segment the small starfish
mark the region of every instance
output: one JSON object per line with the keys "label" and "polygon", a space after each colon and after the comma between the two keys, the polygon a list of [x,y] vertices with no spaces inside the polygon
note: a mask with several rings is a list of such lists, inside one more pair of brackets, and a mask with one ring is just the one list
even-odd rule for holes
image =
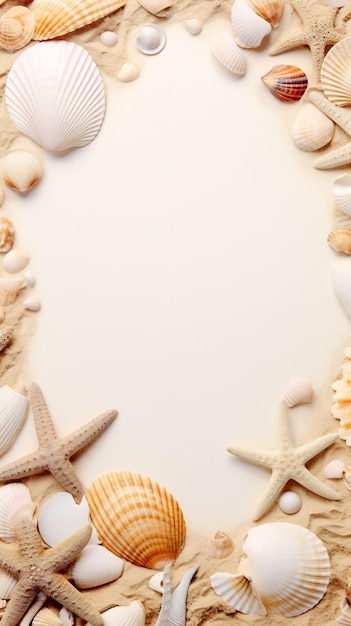
{"label": "small starfish", "polygon": [[40,590],[47,596],[53,599],[94,626],[103,626],[103,619],[95,606],[74,587],[67,580],[62,573],[79,555],[90,539],[91,529],[89,525],[83,527],[64,541],[53,548],[44,548],[43,543],[34,522],[28,517],[22,517],[17,525],[18,549],[14,551],[12,547],[5,545],[1,541],[0,558],[0,566],[19,579],[1,620],[2,626],[16,626]]}
{"label": "small starfish", "polygon": [[261,518],[274,502],[288,481],[292,479],[310,491],[325,498],[332,500],[337,500],[341,497],[333,490],[315,477],[305,466],[307,462],[332,444],[337,438],[337,433],[328,434],[306,444],[296,447],[294,446],[289,427],[287,407],[282,403],[279,417],[277,449],[265,452],[234,445],[227,448],[230,453],[241,457],[258,464],[271,468],[272,474],[260,503],[252,520],[256,521]]}
{"label": "small starfish", "polygon": [[[349,108],[341,108],[328,100],[321,91],[312,88],[308,93],[309,99],[315,106],[332,120],[351,138],[351,113]],[[314,167],[317,169],[331,169],[351,163],[351,141],[333,150],[329,151],[315,162]]]}
{"label": "small starfish", "polygon": [[269,50],[269,54],[275,55],[306,45],[310,48],[312,57],[313,69],[316,79],[319,83],[320,77],[320,70],[325,54],[325,50],[326,46],[333,45],[342,39],[345,35],[337,30],[334,26],[335,17],[338,9],[333,7],[326,7],[318,3],[318,10],[314,9],[313,4],[313,0],[290,0],[290,3],[302,21],[303,31],[292,35],[274,46]]}
{"label": "small starfish", "polygon": [[33,382],[29,390],[29,394],[39,446],[36,451],[23,457],[0,468],[0,481],[10,480],[39,474],[46,471],[50,472],[65,490],[71,493],[78,504],[84,495],[84,489],[82,484],[75,472],[70,460],[72,456],[85,448],[101,434],[117,416],[117,410],[107,411],[65,437],[59,439],[56,434],[50,414],[39,386]]}

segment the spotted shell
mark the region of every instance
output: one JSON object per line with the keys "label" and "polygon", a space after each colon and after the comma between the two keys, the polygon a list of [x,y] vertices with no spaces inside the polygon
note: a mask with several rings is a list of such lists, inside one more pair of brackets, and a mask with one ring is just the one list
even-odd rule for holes
{"label": "spotted shell", "polygon": [[289,103],[294,103],[301,99],[305,92],[308,84],[307,76],[300,68],[290,65],[276,65],[271,70],[261,77],[262,81],[271,92],[278,100]]}
{"label": "spotted shell", "polygon": [[5,327],[0,327],[0,352],[8,345],[11,340],[13,335],[13,331],[11,326],[3,326]]}
{"label": "spotted shell", "polygon": [[282,16],[284,8],[284,0],[247,0],[249,5],[255,12],[258,15],[268,22],[274,27],[278,26]]}
{"label": "spotted shell", "polygon": [[230,33],[224,32],[226,33],[221,33],[212,41],[211,48],[212,53],[219,63],[235,75],[239,77],[245,75],[246,71],[246,59],[241,49],[235,42]]}
{"label": "spotted shell", "polygon": [[92,23],[102,18],[124,6],[126,0],[70,0],[70,2],[63,0],[32,0],[31,9],[35,19],[35,29],[33,39],[38,40],[45,40],[61,36],[74,31]]}
{"label": "spotted shell", "polygon": [[5,385],[0,388],[0,455],[4,454],[12,445],[25,420],[28,406],[28,401],[27,397],[19,393],[7,385]]}
{"label": "spotted shell", "polygon": [[0,220],[0,253],[7,252],[12,248],[14,243],[15,233],[14,226],[11,220],[1,215]]}
{"label": "spotted shell", "polygon": [[43,172],[42,164],[39,158],[33,153],[27,150],[18,149],[7,152],[0,160],[0,175],[6,184],[13,189],[19,192],[26,192],[32,189],[41,179]]}
{"label": "spotted shell", "polygon": [[207,552],[212,558],[222,559],[227,557],[233,552],[234,546],[232,539],[228,535],[222,531],[217,531],[214,536],[209,542],[207,546]]}
{"label": "spotted shell", "polygon": [[178,504],[171,494],[149,478],[140,474],[124,471],[103,475],[93,482],[86,495],[90,510],[92,522],[103,545],[116,555],[136,565],[149,568],[162,569],[167,563],[172,562],[178,557],[184,545],[186,529],[182,512]]}
{"label": "spotted shell", "polygon": [[340,420],[339,435],[341,439],[345,440],[347,445],[351,447],[351,353],[347,350],[345,354],[346,358],[341,370],[341,377],[332,383],[333,397],[333,403],[331,408],[331,412],[334,418]]}
{"label": "spotted shell", "polygon": [[336,203],[339,209],[346,215],[351,216],[351,174],[345,174],[341,176],[338,176],[334,181],[332,187],[332,192]]}
{"label": "spotted shell", "polygon": [[332,248],[338,252],[341,252],[347,254],[351,254],[351,230],[346,228],[339,228],[333,230],[328,236],[327,240],[329,244]]}
{"label": "spotted shell", "polygon": [[12,7],[0,16],[0,48],[11,51],[20,49],[26,46],[32,39],[34,32],[35,22],[34,17],[30,10],[23,6],[17,5]]}
{"label": "spotted shell", "polygon": [[325,95],[332,102],[338,106],[351,106],[351,38],[350,36],[343,39],[332,47],[326,55],[322,63],[320,76],[321,80],[321,85]]}
{"label": "spotted shell", "polygon": [[6,306],[10,304],[14,303],[20,291],[28,286],[27,280],[23,277],[18,277],[14,278],[0,278],[0,306]]}
{"label": "spotted shell", "polygon": [[301,108],[296,118],[292,128],[292,137],[296,146],[302,150],[307,151],[315,151],[327,145],[332,140],[335,126],[333,121],[330,119],[312,103],[306,103]]}
{"label": "spotted shell", "polygon": [[247,4],[246,0],[235,0],[231,13],[231,20],[233,28],[235,41],[238,45],[244,48],[255,48],[261,45],[264,38],[269,35],[272,29],[271,25],[266,20],[261,17]]}
{"label": "spotted shell", "polygon": [[24,484],[12,482],[0,488],[0,538],[7,542],[12,542],[16,540],[16,530],[19,519],[23,516],[27,516],[32,517],[35,507],[35,505],[31,498],[30,490]]}

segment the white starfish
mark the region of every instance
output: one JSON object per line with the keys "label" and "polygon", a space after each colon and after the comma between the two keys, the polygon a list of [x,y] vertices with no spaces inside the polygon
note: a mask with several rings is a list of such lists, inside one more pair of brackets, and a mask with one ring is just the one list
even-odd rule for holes
{"label": "white starfish", "polygon": [[294,446],[289,426],[287,406],[282,402],[278,425],[278,442],[275,450],[261,451],[234,445],[229,447],[228,452],[258,464],[268,467],[272,470],[272,474],[253,519],[255,521],[261,518],[274,502],[288,481],[292,479],[310,491],[322,497],[332,500],[340,499],[339,494],[315,477],[305,466],[307,462],[332,444],[337,438],[337,433],[328,434],[306,444],[296,447]]}

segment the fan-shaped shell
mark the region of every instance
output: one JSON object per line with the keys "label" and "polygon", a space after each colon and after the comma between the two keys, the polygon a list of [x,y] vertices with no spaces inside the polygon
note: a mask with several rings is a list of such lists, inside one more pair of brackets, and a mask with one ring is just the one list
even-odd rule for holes
{"label": "fan-shaped shell", "polygon": [[351,102],[351,37],[346,37],[332,47],[326,55],[321,66],[321,82],[322,88],[326,96],[330,101],[339,106],[350,106]]}
{"label": "fan-shaped shell", "polygon": [[207,546],[207,551],[210,556],[214,558],[221,559],[228,557],[233,551],[234,545],[232,540],[227,534],[222,531],[217,531],[214,536],[209,542]]}
{"label": "fan-shaped shell", "polygon": [[31,622],[32,626],[62,626],[62,623],[59,617],[55,612],[48,608],[44,607],[38,611]]}
{"label": "fan-shaped shell", "polygon": [[284,8],[284,0],[248,0],[249,5],[255,12],[258,15],[268,22],[274,27],[278,26],[282,16]]}
{"label": "fan-shaped shell", "polygon": [[33,36],[35,23],[34,17],[30,10],[23,6],[17,5],[12,7],[0,16],[0,47],[6,50],[18,50],[26,46],[31,40]]}
{"label": "fan-shaped shell", "polygon": [[14,226],[11,220],[1,215],[0,220],[0,253],[7,252],[12,248],[14,243],[15,233]]}
{"label": "fan-shaped shell", "polygon": [[307,88],[308,82],[306,74],[298,67],[290,65],[276,65],[268,72],[262,76],[262,81],[276,98],[284,102],[293,103],[301,99]]}
{"label": "fan-shaped shell", "polygon": [[302,150],[307,151],[315,151],[327,145],[331,140],[333,136],[335,127],[334,122],[330,119],[312,103],[306,103],[301,108],[296,118],[292,128],[292,137],[296,146]]}
{"label": "fan-shaped shell", "polygon": [[331,461],[324,467],[323,474],[326,478],[333,479],[340,479],[343,477],[344,469],[344,462],[338,459],[334,459]]}
{"label": "fan-shaped shell", "polygon": [[171,7],[172,3],[172,0],[138,0],[139,3],[145,10],[151,14],[158,16],[162,15],[163,12]]}
{"label": "fan-shaped shell", "polygon": [[144,626],[145,622],[145,610],[142,604],[137,601],[133,601],[129,606],[116,606],[103,612],[102,615],[104,623],[104,626]]}
{"label": "fan-shaped shell", "polygon": [[350,318],[351,316],[351,267],[348,259],[343,259],[333,263],[332,268],[332,275],[334,290],[345,311]]}
{"label": "fan-shaped shell", "polygon": [[9,115],[18,130],[48,150],[60,151],[83,146],[91,142],[100,130],[105,115],[105,94],[102,79],[96,65],[84,48],[68,41],[43,42],[25,50],[14,63],[7,78],[5,93],[6,103]]}
{"label": "fan-shaped shell", "polygon": [[102,546],[93,544],[85,547],[81,554],[69,569],[69,574],[78,588],[83,589],[87,589],[106,584],[115,580],[121,576],[123,569],[123,560]]}
{"label": "fan-shaped shell", "polygon": [[287,382],[284,388],[283,395],[285,401],[288,407],[293,407],[297,405],[311,402],[313,397],[313,388],[310,379],[302,376],[292,376]]}
{"label": "fan-shaped shell", "polygon": [[242,51],[235,42],[230,33],[221,33],[212,41],[211,49],[214,56],[222,65],[236,76],[243,76],[246,72],[246,60]]}
{"label": "fan-shaped shell", "polygon": [[233,607],[237,610],[245,614],[263,615],[267,614],[266,610],[259,597],[251,581],[247,576],[240,574],[233,575],[225,572],[218,572],[210,577],[212,587],[218,595],[224,599]]}
{"label": "fan-shaped shell", "polygon": [[336,203],[339,209],[345,214],[351,217],[351,174],[345,174],[337,177],[334,181],[332,187],[332,192]]}
{"label": "fan-shaped shell", "polygon": [[35,18],[35,29],[33,39],[38,40],[45,40],[61,36],[74,31],[92,23],[119,9],[125,4],[125,0],[71,0],[68,2],[65,0],[33,0],[31,6],[31,10]]}
{"label": "fan-shaped shell", "polygon": [[263,39],[271,33],[272,27],[266,20],[261,17],[247,4],[246,0],[235,0],[233,6],[232,5],[231,17],[235,40],[238,45],[245,48],[255,48],[261,45]]}
{"label": "fan-shaped shell", "polygon": [[4,569],[0,568],[0,598],[4,600],[10,599],[12,593],[19,580],[10,574]]}
{"label": "fan-shaped shell", "polygon": [[26,150],[18,149],[14,150],[11,150],[0,159],[0,174],[6,184],[13,189],[19,192],[26,192],[33,188],[41,179],[43,171],[40,159],[34,154]]}
{"label": "fan-shaped shell", "polygon": [[182,550],[185,539],[185,524],[182,512],[178,504],[171,494],[149,478],[139,474],[123,471],[103,475],[94,481],[87,493],[87,499],[93,524],[103,545],[120,557],[137,565],[150,568],[161,569],[168,563],[174,561]]}
{"label": "fan-shaped shell", "polygon": [[0,278],[0,306],[5,306],[14,303],[18,295],[19,291],[27,287],[28,284],[24,277],[18,277],[14,278]]}
{"label": "fan-shaped shell", "polygon": [[0,388],[0,455],[4,454],[5,451],[9,449],[17,435],[23,424],[25,419],[28,406],[28,399],[23,395],[14,390],[7,385],[5,385]]}
{"label": "fan-shaped shell", "polygon": [[0,538],[8,543],[16,540],[16,530],[19,519],[23,516],[32,517],[35,507],[35,505],[31,498],[29,489],[23,483],[8,483],[8,484],[0,488]]}
{"label": "fan-shaped shell", "polygon": [[18,248],[14,248],[5,254],[2,260],[3,267],[7,272],[11,273],[15,273],[19,272],[24,269],[27,265],[29,261],[29,254],[25,250]]}
{"label": "fan-shaped shell", "polygon": [[[58,492],[47,499],[41,507],[38,518],[38,529],[41,536],[47,545],[53,547],[60,543],[82,527],[90,522],[89,509],[87,501],[84,496],[79,504],[76,503],[72,495],[67,492]],[[97,543],[95,534],[91,538],[89,543]]]}
{"label": "fan-shaped shell", "polygon": [[351,230],[346,228],[339,228],[333,230],[328,236],[327,240],[329,244],[332,248],[338,252],[342,252],[346,254],[351,254]]}
{"label": "fan-shaped shell", "polygon": [[345,440],[347,445],[351,447],[351,355],[348,349],[345,353],[346,359],[342,367],[340,378],[333,382],[332,387],[334,393],[333,396],[333,403],[331,408],[331,412],[334,417],[340,421],[339,435],[341,439]]}

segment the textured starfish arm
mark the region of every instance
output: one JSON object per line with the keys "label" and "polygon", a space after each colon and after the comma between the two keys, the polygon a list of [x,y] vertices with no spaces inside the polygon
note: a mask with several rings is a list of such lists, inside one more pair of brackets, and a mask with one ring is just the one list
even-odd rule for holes
{"label": "textured starfish arm", "polygon": [[23,457],[0,468],[0,481],[12,480],[26,476],[33,476],[48,470],[48,466],[46,456],[38,451]]}
{"label": "textured starfish arm", "polygon": [[117,411],[113,409],[107,411],[93,419],[69,435],[68,435],[61,440],[67,457],[71,457],[76,453],[84,449],[102,433],[112,422],[117,416]]}
{"label": "textured starfish arm", "polygon": [[279,470],[273,471],[272,475],[263,493],[262,497],[258,506],[255,511],[253,518],[253,521],[258,521],[271,507],[284,487],[288,479],[286,475]]}
{"label": "textured starfish arm", "polygon": [[297,33],[288,38],[289,39],[278,42],[272,46],[269,50],[269,55],[274,56],[280,54],[295,48],[303,46],[308,44],[305,35],[302,33]]}
{"label": "textured starfish arm", "polygon": [[311,442],[305,444],[299,447],[298,450],[300,455],[303,460],[304,464],[311,459],[334,443],[338,437],[338,433],[330,433],[319,438]]}
{"label": "textured starfish arm", "polygon": [[68,568],[69,565],[79,556],[81,552],[88,543],[91,536],[92,528],[88,523],[65,540],[56,546],[45,550],[45,559],[52,571],[62,571]]}
{"label": "textured starfish arm", "polygon": [[278,424],[278,431],[277,435],[279,444],[280,446],[284,446],[288,448],[293,447],[293,441],[290,430],[289,421],[288,409],[286,404],[283,400],[280,405],[279,409]]}
{"label": "textured starfish arm", "polygon": [[315,161],[314,166],[317,169],[323,170],[330,169],[347,165],[351,162],[351,142],[350,142],[334,150],[329,151],[329,152]]}
{"label": "textured starfish arm", "polygon": [[75,501],[79,504],[81,501],[84,494],[84,488],[82,483],[76,474],[71,462],[60,454],[52,456],[48,465],[48,469],[52,475],[62,487],[66,491],[72,495]]}
{"label": "textured starfish arm", "polygon": [[2,626],[16,626],[23,616],[37,594],[37,589],[33,587],[28,579],[22,579],[17,584],[6,607],[6,609],[1,621]]}
{"label": "textured starfish arm", "polygon": [[42,586],[42,589],[47,595],[61,604],[67,609],[85,620],[94,626],[103,626],[104,622],[102,617],[95,605],[85,596],[84,596],[67,581],[63,575],[55,573],[52,576],[50,583]]}
{"label": "textured starfish arm", "polygon": [[308,96],[310,101],[349,135],[351,136],[351,115],[349,110],[337,106],[328,100],[320,90],[314,89],[310,89],[308,92]]}
{"label": "textured starfish arm", "polygon": [[44,446],[48,446],[53,439],[56,438],[56,434],[50,414],[40,387],[36,383],[32,383],[29,389],[29,397],[32,410],[38,440],[40,445]]}
{"label": "textured starfish arm", "polygon": [[3,568],[15,577],[18,577],[21,566],[21,561],[18,552],[13,551],[7,544],[6,546],[2,540],[0,543],[0,567]]}
{"label": "textured starfish arm", "polygon": [[315,494],[330,500],[340,500],[340,495],[328,486],[315,477],[312,473],[307,470],[307,468],[303,468],[299,473],[298,476],[294,476],[294,480]]}
{"label": "textured starfish arm", "polygon": [[254,463],[268,467],[272,467],[272,458],[276,456],[274,452],[266,452],[258,450],[254,450],[249,448],[234,445],[227,448],[227,451],[232,454]]}

